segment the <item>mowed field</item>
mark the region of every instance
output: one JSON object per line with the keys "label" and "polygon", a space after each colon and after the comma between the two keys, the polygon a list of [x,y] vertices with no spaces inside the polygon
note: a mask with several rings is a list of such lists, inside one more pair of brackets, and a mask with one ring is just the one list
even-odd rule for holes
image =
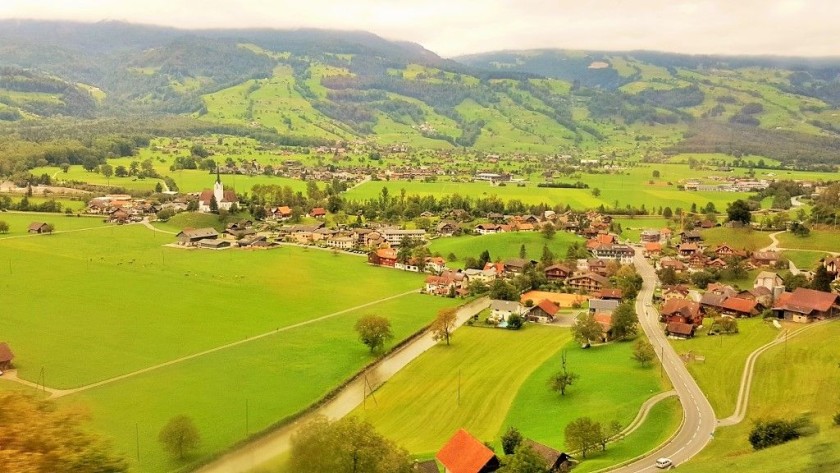
{"label": "mowed field", "polygon": [[840,252],[840,231],[834,230],[812,230],[809,236],[805,237],[799,237],[788,232],[778,235],[779,246],[785,248],[831,252]]}
{"label": "mowed field", "polygon": [[[91,230],[31,237],[15,230],[19,223],[46,219],[43,214],[9,214],[13,234],[0,237],[0,259],[4,274],[0,296],[5,321],[2,337],[15,351],[19,377],[60,389],[80,387],[171,361],[175,363],[59,398],[61,403],[82,404],[91,408],[95,428],[114,439],[118,449],[130,456],[138,471],[168,471],[184,465],[167,459],[156,440],[157,432],[168,419],[182,413],[194,418],[203,436],[202,448],[189,461],[201,459],[308,406],[375,358],[358,340],[352,324],[362,315],[379,314],[391,319],[395,343],[429,323],[439,308],[459,304],[456,300],[411,294],[423,283],[421,275],[367,266],[363,258],[295,248],[260,251],[202,251],[162,247],[174,238],[137,225],[103,226],[100,219],[64,218],[82,228],[82,221],[93,225]],[[179,358],[236,342],[243,343],[184,360]],[[138,430],[141,444],[141,460],[135,458]]]}
{"label": "mowed field", "polygon": [[[690,462],[679,466],[680,472],[701,473],[712,471],[735,471],[753,473],[780,473],[793,471],[814,473],[840,471],[840,429],[832,425],[831,417],[840,411],[840,398],[833,394],[840,390],[840,378],[837,374],[837,339],[840,335],[840,325],[835,321],[826,325],[814,328],[764,353],[757,362],[746,420],[736,426],[719,429],[709,446]],[[756,420],[779,418],[790,419],[800,415],[809,415],[821,429],[818,434],[757,452],[753,451],[748,441],[749,432]]]}
{"label": "mowed field", "polygon": [[557,232],[551,240],[544,238],[541,232],[507,232],[497,234],[439,238],[429,243],[429,250],[434,254],[439,254],[445,258],[451,253],[457,257],[457,261],[451,263],[452,266],[463,267],[465,259],[469,257],[478,258],[481,252],[488,249],[492,261],[518,257],[521,246],[524,245],[526,249],[526,257],[535,260],[540,260],[544,245],[547,245],[557,258],[565,258],[566,251],[573,242],[585,242],[582,238],[573,234],[564,232]]}

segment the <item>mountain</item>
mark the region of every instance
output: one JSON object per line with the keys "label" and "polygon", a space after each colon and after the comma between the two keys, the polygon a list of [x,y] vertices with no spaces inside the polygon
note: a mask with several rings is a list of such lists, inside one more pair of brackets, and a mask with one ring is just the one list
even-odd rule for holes
{"label": "mountain", "polygon": [[253,129],[294,142],[366,141],[379,145],[407,145],[414,148],[469,147],[490,152],[581,153],[660,159],[673,152],[720,152],[734,155],[755,154],[803,167],[836,163],[840,144],[840,59],[697,56],[642,51],[614,52],[552,50],[496,52],[445,59],[415,43],[390,41],[367,32],[316,30],[187,30],[112,22],[92,24],[32,21],[0,21],[0,121],[21,123],[55,116],[76,117],[71,119],[181,116],[204,124]]}

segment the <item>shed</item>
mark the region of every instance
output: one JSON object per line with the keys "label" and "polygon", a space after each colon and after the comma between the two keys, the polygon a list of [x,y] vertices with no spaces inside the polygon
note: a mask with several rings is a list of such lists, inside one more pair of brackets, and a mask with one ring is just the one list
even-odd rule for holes
{"label": "shed", "polygon": [[49,224],[45,222],[32,222],[28,227],[28,233],[40,234],[45,233],[51,233],[51,230]]}

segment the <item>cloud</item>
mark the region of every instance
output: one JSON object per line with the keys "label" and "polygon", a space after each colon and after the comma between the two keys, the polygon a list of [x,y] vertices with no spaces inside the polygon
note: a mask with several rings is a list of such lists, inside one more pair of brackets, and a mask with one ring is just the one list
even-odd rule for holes
{"label": "cloud", "polygon": [[832,0],[740,0],[703,0],[685,1],[663,0],[601,0],[594,2],[563,0],[354,0],[350,2],[327,0],[288,1],[240,0],[152,0],[120,2],[104,0],[1,0],[0,18],[70,19],[83,21],[120,20],[188,28],[226,28],[259,27],[282,28],[307,27],[366,30],[390,38],[417,42],[444,56],[502,49],[554,48],[619,50],[642,49],[697,53],[804,55],[840,55],[840,44],[836,40],[834,20],[840,16],[840,3]]}

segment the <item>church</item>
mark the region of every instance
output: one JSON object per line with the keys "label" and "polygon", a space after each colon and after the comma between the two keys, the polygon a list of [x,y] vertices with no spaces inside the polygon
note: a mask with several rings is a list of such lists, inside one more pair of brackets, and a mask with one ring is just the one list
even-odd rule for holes
{"label": "church", "polygon": [[198,210],[201,212],[211,212],[211,202],[214,196],[219,210],[230,210],[233,204],[238,204],[237,198],[235,192],[231,190],[224,190],[221,180],[218,168],[217,171],[216,181],[212,190],[208,189],[203,190],[199,197],[199,203]]}

